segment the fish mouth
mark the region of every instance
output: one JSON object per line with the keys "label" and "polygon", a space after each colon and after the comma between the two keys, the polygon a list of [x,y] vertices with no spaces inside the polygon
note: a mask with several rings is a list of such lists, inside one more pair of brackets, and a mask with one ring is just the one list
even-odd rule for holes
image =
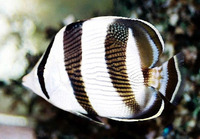
{"label": "fish mouth", "polygon": [[24,75],[26,76],[23,76],[22,81],[22,85],[26,87],[29,85],[27,85],[28,75]]}

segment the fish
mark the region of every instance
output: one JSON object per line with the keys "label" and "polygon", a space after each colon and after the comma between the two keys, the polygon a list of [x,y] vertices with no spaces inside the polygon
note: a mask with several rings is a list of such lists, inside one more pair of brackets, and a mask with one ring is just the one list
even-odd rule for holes
{"label": "fish", "polygon": [[30,73],[22,79],[22,84],[55,106],[63,110],[99,123],[103,124],[103,118],[124,122],[132,122],[148,120],[156,118],[162,114],[168,104],[175,104],[180,95],[183,78],[181,68],[184,62],[184,57],[181,52],[175,55],[161,65],[157,65],[160,57],[164,50],[164,42],[159,32],[153,25],[146,21],[139,19],[133,19],[124,17],[112,16],[101,16],[75,22],[63,27],[54,37],[44,53]]}

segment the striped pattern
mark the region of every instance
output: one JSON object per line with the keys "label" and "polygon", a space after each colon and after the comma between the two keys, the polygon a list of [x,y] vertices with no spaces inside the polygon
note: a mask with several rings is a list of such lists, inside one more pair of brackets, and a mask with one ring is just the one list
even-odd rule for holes
{"label": "striped pattern", "polygon": [[51,103],[60,108],[83,117],[87,117],[93,120],[100,122],[99,116],[121,121],[136,121],[147,120],[158,117],[163,111],[169,100],[172,104],[176,99],[182,80],[180,66],[183,61],[180,53],[159,67],[154,67],[164,49],[163,41],[157,30],[150,24],[144,21],[137,19],[131,19],[119,17],[100,17],[74,23],[63,28],[55,37],[50,44],[43,56],[30,74],[23,79],[23,84],[31,89]]}
{"label": "striped pattern", "polygon": [[66,70],[69,76],[74,92],[76,98],[82,107],[91,115],[96,115],[96,113],[92,107],[90,103],[87,95],[85,89],[84,85],[84,81],[83,81],[80,68],[81,68],[82,54],[81,42],[82,30],[82,23],[84,22],[80,22],[72,24],[71,24],[67,26],[65,31],[64,34],[63,42],[64,46],[64,58]]}
{"label": "striped pattern", "polygon": [[92,19],[85,22],[84,22],[83,26],[82,45],[82,65],[81,69],[83,78],[85,85],[86,91],[90,101],[93,107],[98,114],[99,115],[105,117],[129,117],[133,115],[133,113],[127,106],[124,102],[122,97],[119,94],[116,89],[113,85],[108,68],[107,67],[106,58],[106,54],[105,41],[109,25],[113,24],[114,20],[111,18],[105,18],[102,22],[102,18],[95,18],[97,19]]}
{"label": "striped pattern", "polygon": [[107,32],[105,43],[105,49],[106,47],[105,54],[106,62],[109,75],[110,75],[111,81],[114,87],[122,98],[126,105],[135,113],[140,109],[135,99],[134,94],[131,87],[130,82],[128,78],[126,64],[126,50],[128,38],[128,28],[123,25],[123,24],[114,23],[110,25]]}

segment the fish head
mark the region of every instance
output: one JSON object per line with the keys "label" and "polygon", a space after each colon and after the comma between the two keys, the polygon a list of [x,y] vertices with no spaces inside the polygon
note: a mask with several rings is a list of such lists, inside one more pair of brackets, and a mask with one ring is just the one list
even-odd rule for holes
{"label": "fish head", "polygon": [[38,95],[44,98],[44,99],[48,99],[47,98],[44,94],[41,88],[38,77],[37,73],[37,69],[39,62],[38,63],[35,67],[34,67],[30,73],[26,75],[22,78],[22,82],[23,86],[24,86]]}

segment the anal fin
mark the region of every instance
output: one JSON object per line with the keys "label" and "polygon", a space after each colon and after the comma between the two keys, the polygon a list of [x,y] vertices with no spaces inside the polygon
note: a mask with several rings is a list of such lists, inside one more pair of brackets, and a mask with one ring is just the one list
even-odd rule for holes
{"label": "anal fin", "polygon": [[107,118],[101,117],[97,115],[85,114],[77,112],[75,114],[79,116],[90,120],[95,123],[105,126],[106,128],[110,128],[110,124],[109,126]]}

